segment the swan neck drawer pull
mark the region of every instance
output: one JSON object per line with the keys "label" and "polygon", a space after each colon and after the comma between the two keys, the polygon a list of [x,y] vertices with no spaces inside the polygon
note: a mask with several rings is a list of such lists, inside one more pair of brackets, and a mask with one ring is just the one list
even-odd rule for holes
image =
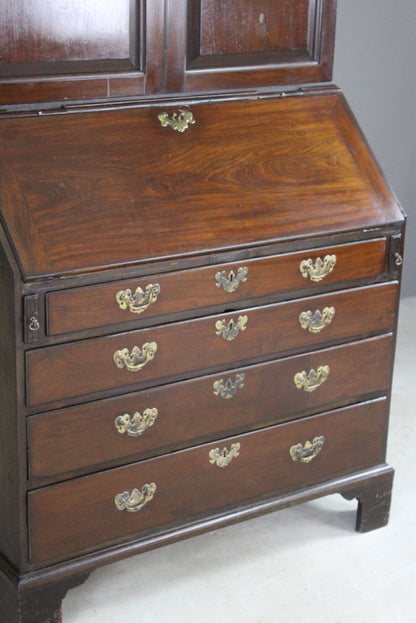
{"label": "swan neck drawer pull", "polygon": [[248,267],[239,267],[236,274],[232,269],[227,276],[226,271],[220,271],[216,273],[215,277],[216,285],[219,289],[222,286],[227,293],[231,293],[235,291],[241,284],[246,282],[248,277]]}
{"label": "swan neck drawer pull", "polygon": [[301,274],[304,278],[309,278],[311,281],[318,282],[325,278],[325,277],[331,273],[335,266],[336,262],[336,255],[326,255],[323,261],[319,256],[315,262],[310,258],[301,262],[299,267]]}
{"label": "swan neck drawer pull", "polygon": [[182,110],[180,109],[178,113],[174,112],[170,118],[168,113],[164,112],[158,115],[158,118],[162,127],[170,126],[174,130],[181,133],[185,132],[188,129],[189,125],[195,124],[195,120],[191,111],[187,110]]}
{"label": "swan neck drawer pull", "polygon": [[227,324],[226,320],[220,320],[216,322],[215,327],[217,336],[222,336],[225,340],[230,341],[236,338],[240,331],[245,331],[248,319],[246,315],[242,316],[239,316],[236,323],[232,318]]}
{"label": "swan neck drawer pull", "polygon": [[310,332],[315,334],[318,333],[331,323],[335,315],[335,307],[325,307],[322,312],[320,310],[316,310],[314,313],[309,310],[301,313],[299,317],[299,322],[302,328],[306,329]]}
{"label": "swan neck drawer pull", "polygon": [[157,342],[150,342],[143,345],[141,350],[138,346],[134,346],[130,353],[127,348],[116,351],[113,356],[113,360],[119,369],[125,368],[131,372],[136,372],[142,369],[147,363],[153,359],[157,350]]}
{"label": "swan neck drawer pull", "polygon": [[153,426],[158,416],[158,410],[155,408],[149,408],[144,410],[143,415],[138,412],[134,413],[133,418],[128,414],[118,416],[115,420],[115,427],[120,435],[127,433],[127,436],[132,437],[139,437],[146,431]]}
{"label": "swan neck drawer pull", "polygon": [[234,397],[237,392],[240,388],[244,387],[245,374],[241,373],[236,375],[234,382],[229,377],[225,383],[223,379],[218,380],[213,383],[214,394],[217,396],[220,396],[224,399],[230,399]]}
{"label": "swan neck drawer pull", "polygon": [[128,309],[132,313],[139,314],[146,310],[151,304],[156,302],[160,293],[160,286],[157,282],[156,284],[148,284],[146,287],[144,292],[141,287],[137,287],[133,296],[131,289],[122,290],[116,293],[116,298],[117,303],[121,309],[124,310]]}
{"label": "swan neck drawer pull", "polygon": [[317,371],[311,369],[308,375],[305,370],[295,374],[294,379],[295,384],[298,389],[302,389],[307,392],[311,392],[316,390],[319,387],[327,380],[330,370],[328,365],[318,367]]}
{"label": "swan neck drawer pull", "polygon": [[144,484],[141,489],[134,488],[131,493],[125,491],[116,495],[114,500],[117,510],[122,511],[126,510],[128,512],[137,512],[152,500],[157,488],[155,483],[151,483],[147,484]]}
{"label": "swan neck drawer pull", "polygon": [[312,441],[312,442],[308,440],[303,446],[301,443],[294,445],[290,448],[290,455],[293,461],[296,462],[308,463],[314,459],[318,455],[322,449],[325,443],[325,436],[316,436]]}
{"label": "swan neck drawer pull", "polygon": [[228,466],[234,458],[238,457],[241,446],[240,443],[235,443],[231,445],[230,450],[223,448],[220,452],[219,448],[214,449],[209,452],[209,463],[214,464],[220,468],[224,468]]}

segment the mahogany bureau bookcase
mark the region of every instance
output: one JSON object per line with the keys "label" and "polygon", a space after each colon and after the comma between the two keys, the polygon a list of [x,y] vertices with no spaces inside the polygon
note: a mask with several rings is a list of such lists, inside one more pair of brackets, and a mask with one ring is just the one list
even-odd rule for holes
{"label": "mahogany bureau bookcase", "polygon": [[127,0],[93,1],[41,0],[37,3],[0,0],[0,354],[1,376],[0,431],[0,623],[55,623],[61,620],[61,602],[67,590],[83,581],[96,567],[184,537],[335,492],[358,501],[357,530],[367,531],[384,525],[388,520],[393,470],[384,462],[403,247],[404,215],[377,165],[340,90],[331,83],[336,11],[336,0]]}

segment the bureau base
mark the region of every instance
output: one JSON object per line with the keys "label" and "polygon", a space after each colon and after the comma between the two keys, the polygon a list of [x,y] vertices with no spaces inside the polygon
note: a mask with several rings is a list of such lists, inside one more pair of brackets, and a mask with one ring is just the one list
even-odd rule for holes
{"label": "bureau base", "polygon": [[0,558],[0,623],[60,623],[62,619],[62,601],[68,591],[84,582],[92,571],[98,567],[159,546],[266,513],[335,493],[339,493],[349,500],[356,498],[358,502],[356,531],[366,532],[386,525],[388,521],[394,470],[385,464],[370,469],[303,489],[297,490],[278,497],[244,507],[237,508],[226,514],[204,519],[192,524],[112,548],[64,563],[29,573],[20,578]]}

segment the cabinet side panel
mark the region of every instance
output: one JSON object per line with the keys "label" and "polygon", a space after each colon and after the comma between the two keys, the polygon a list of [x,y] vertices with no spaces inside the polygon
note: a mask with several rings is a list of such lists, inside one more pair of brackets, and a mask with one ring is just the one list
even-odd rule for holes
{"label": "cabinet side panel", "polygon": [[0,554],[15,565],[19,565],[20,552],[19,541],[19,510],[20,506],[19,497],[18,440],[18,424],[16,404],[16,373],[14,315],[14,290],[13,276],[3,250],[0,246],[0,397]]}

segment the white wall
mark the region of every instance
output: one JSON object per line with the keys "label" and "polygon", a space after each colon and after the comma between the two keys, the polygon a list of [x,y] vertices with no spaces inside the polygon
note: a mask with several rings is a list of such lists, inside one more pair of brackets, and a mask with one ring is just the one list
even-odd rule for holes
{"label": "white wall", "polygon": [[342,88],[387,179],[408,215],[402,296],[416,295],[416,0],[338,0],[338,8],[334,76],[334,82]]}

